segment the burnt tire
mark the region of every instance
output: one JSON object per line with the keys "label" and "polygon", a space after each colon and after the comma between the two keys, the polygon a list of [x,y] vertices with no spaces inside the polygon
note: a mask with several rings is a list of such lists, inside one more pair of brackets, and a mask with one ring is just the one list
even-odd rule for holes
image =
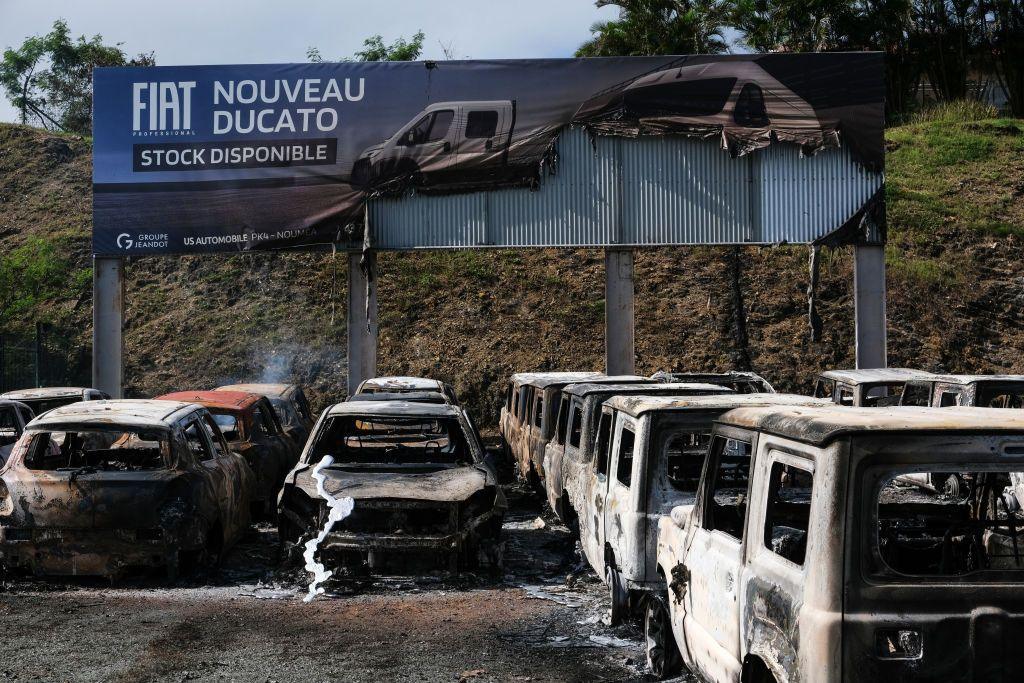
{"label": "burnt tire", "polygon": [[651,673],[660,680],[674,676],[680,673],[682,669],[681,656],[673,636],[670,615],[664,599],[659,596],[652,596],[646,602],[644,620],[645,649],[647,665]]}
{"label": "burnt tire", "polygon": [[606,564],[605,581],[609,591],[609,623],[613,626],[623,623],[629,615],[629,593],[621,574],[610,564]]}

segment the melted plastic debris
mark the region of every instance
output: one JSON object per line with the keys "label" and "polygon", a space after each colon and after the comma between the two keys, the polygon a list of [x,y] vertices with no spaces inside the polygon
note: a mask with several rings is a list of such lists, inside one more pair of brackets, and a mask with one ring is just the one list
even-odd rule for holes
{"label": "melted plastic debris", "polygon": [[354,499],[350,497],[337,499],[325,490],[324,483],[326,477],[322,474],[322,470],[334,464],[334,458],[327,454],[315,467],[311,476],[316,480],[318,494],[328,503],[329,513],[324,527],[316,537],[306,542],[303,554],[306,570],[313,575],[307,594],[302,601],[309,603],[317,596],[324,593],[324,588],[320,586],[333,575],[333,571],[326,570],[323,565],[315,560],[315,553],[319,545],[331,531],[335,524],[350,515],[354,507]]}

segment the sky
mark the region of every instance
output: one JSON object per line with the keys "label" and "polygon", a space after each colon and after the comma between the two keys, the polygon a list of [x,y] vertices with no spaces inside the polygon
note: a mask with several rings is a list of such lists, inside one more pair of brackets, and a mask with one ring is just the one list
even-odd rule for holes
{"label": "sky", "polygon": [[[27,36],[47,33],[55,20],[66,19],[73,36],[101,34],[107,44],[120,43],[127,55],[154,51],[158,65],[305,62],[308,47],[317,47],[326,60],[352,57],[365,38],[379,33],[388,44],[401,35],[408,38],[421,29],[426,35],[423,59],[443,59],[445,47],[458,59],[570,57],[578,45],[589,37],[589,27],[596,21],[614,19],[618,10],[612,7],[596,8],[592,0],[432,0],[253,0],[180,0],[156,2],[149,0],[0,0],[0,49],[19,46]],[[0,121],[14,121],[18,114],[0,93]]]}

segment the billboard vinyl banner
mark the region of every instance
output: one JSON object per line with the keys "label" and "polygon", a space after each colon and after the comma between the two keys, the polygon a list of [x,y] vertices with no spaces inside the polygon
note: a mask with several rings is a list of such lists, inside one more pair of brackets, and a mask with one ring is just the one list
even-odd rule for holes
{"label": "billboard vinyl banner", "polygon": [[717,140],[726,155],[740,156],[772,144],[793,144],[809,155],[827,147],[848,146],[855,160],[873,171],[883,166],[884,89],[882,56],[877,53],[799,54],[488,61],[397,62],[109,68],[94,71],[94,254],[103,255],[221,252],[291,248],[355,247],[362,244],[365,202],[375,196],[402,193],[478,192],[502,187],[533,186],[554,169],[553,152],[559,131],[574,124],[601,136],[682,135]]}

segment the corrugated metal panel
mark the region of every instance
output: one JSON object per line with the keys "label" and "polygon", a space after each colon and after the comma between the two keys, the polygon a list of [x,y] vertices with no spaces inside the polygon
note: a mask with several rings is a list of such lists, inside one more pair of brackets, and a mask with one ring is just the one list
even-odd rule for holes
{"label": "corrugated metal panel", "polygon": [[809,242],[840,227],[872,194],[882,181],[881,175],[868,172],[853,162],[847,149],[826,150],[811,158],[801,158],[796,146],[780,145],[734,160],[715,142],[676,137],[596,138],[596,146],[583,130],[568,130],[558,140],[560,160],[557,175],[546,176],[538,190],[512,189],[444,196],[419,196],[374,200],[369,207],[375,245],[382,249],[573,246]]}

